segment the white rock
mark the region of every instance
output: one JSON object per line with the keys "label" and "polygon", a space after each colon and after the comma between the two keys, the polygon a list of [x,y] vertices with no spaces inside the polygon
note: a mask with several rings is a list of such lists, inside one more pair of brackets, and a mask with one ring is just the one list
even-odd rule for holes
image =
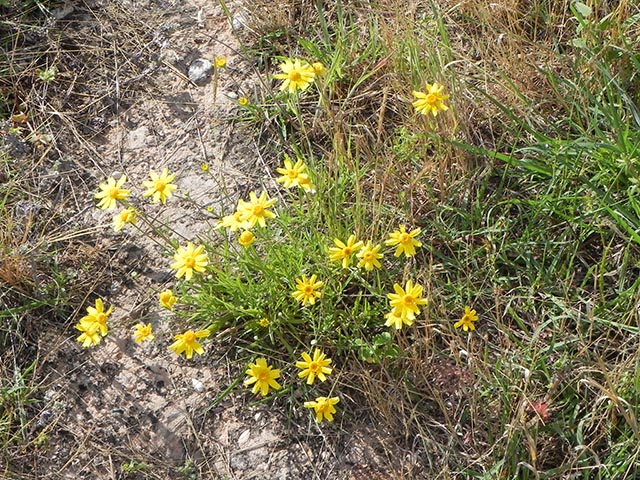
{"label": "white rock", "polygon": [[206,59],[200,58],[193,61],[189,67],[188,76],[191,81],[197,84],[203,83],[208,80],[211,75],[213,68],[211,62]]}
{"label": "white rock", "polygon": [[251,435],[251,433],[250,429],[248,429],[243,432],[240,435],[238,439],[238,445],[241,446],[246,443],[247,443]]}
{"label": "white rock", "polygon": [[196,379],[192,379],[192,385],[195,391],[199,393],[202,393],[204,390],[204,383]]}

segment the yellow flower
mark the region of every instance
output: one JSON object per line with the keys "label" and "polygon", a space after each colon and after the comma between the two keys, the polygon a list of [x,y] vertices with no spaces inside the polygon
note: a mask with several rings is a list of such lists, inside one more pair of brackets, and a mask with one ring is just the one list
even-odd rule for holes
{"label": "yellow flower", "polygon": [[315,69],[306,62],[299,59],[292,60],[288,58],[280,67],[283,73],[274,75],[274,78],[284,80],[279,89],[283,91],[288,89],[289,93],[295,93],[298,89],[305,90],[315,78]]}
{"label": "yellow flower", "polygon": [[240,106],[244,106],[248,105],[249,101],[247,97],[243,96],[241,96],[238,101],[238,103]]}
{"label": "yellow flower", "polygon": [[136,343],[139,343],[146,340],[152,341],[155,337],[152,332],[152,327],[151,322],[145,325],[141,323],[134,326],[135,330],[134,335],[134,339]]}
{"label": "yellow flower", "polygon": [[108,333],[107,320],[113,309],[111,305],[107,311],[104,311],[104,305],[102,299],[98,298],[95,303],[95,307],[87,307],[87,314],[79,320],[79,324],[83,327],[83,331],[99,331],[103,337]]}
{"label": "yellow flower", "polygon": [[334,421],[333,420],[333,416],[336,412],[334,405],[340,402],[338,397],[327,398],[329,397],[317,397],[315,401],[304,402],[304,408],[312,408],[315,410],[316,418],[316,422],[319,423],[324,419],[330,422]]}
{"label": "yellow flower", "polygon": [[397,331],[402,328],[403,324],[410,326],[414,323],[412,319],[409,319],[406,315],[402,315],[398,314],[397,310],[393,309],[385,315],[386,321],[384,326],[394,326]]}
{"label": "yellow flower", "polygon": [[297,361],[295,365],[298,368],[303,370],[297,374],[299,378],[307,378],[307,384],[312,385],[316,377],[323,382],[327,379],[325,375],[331,374],[332,370],[328,365],[331,364],[332,360],[326,357],[326,355],[316,348],[312,358],[308,353],[304,352],[301,355],[304,361]]}
{"label": "yellow flower", "polygon": [[177,300],[173,293],[171,289],[167,289],[159,293],[159,302],[161,306],[167,309],[172,310],[174,305]]}
{"label": "yellow flower", "polygon": [[262,396],[266,396],[270,387],[276,390],[282,388],[275,379],[280,378],[280,370],[271,368],[273,366],[267,366],[266,358],[257,358],[254,365],[250,363],[248,368],[245,373],[250,377],[244,381],[244,385],[249,385],[254,384],[252,391],[253,394],[257,394],[259,391]]}
{"label": "yellow flower", "polygon": [[299,186],[305,190],[306,192],[315,193],[315,190],[313,185],[310,179],[306,175],[304,176],[299,178],[298,181]]}
{"label": "yellow flower", "polygon": [[175,342],[168,347],[170,349],[174,351],[179,355],[186,351],[186,358],[191,359],[194,352],[198,354],[203,354],[204,350],[197,340],[199,339],[208,337],[210,333],[209,330],[200,330],[195,332],[192,330],[188,330],[182,334],[178,334],[174,336]]}
{"label": "yellow flower", "polygon": [[224,217],[220,220],[219,225],[225,228],[229,229],[229,231],[233,232],[241,228],[245,229],[250,227],[249,221],[242,220],[243,212],[238,210],[232,214],[228,215]]}
{"label": "yellow flower", "polygon": [[284,168],[277,168],[276,171],[282,175],[276,179],[276,183],[282,183],[285,188],[291,188],[300,185],[300,181],[303,179],[309,180],[307,174],[303,173],[307,166],[299,158],[294,165],[288,156],[285,156],[284,164]]}
{"label": "yellow flower", "polygon": [[262,327],[267,327],[270,323],[269,321],[265,316],[258,321],[258,324]]}
{"label": "yellow flower", "polygon": [[436,82],[432,85],[426,83],[426,93],[415,91],[411,92],[416,99],[412,104],[415,107],[416,111],[424,115],[431,113],[434,117],[438,115],[438,111],[447,111],[449,107],[442,103],[449,98],[449,94],[442,94],[444,87]]}
{"label": "yellow flower", "polygon": [[158,203],[160,202],[164,204],[167,200],[177,188],[176,184],[169,183],[176,179],[176,174],[169,174],[168,168],[165,168],[159,176],[155,171],[150,171],[150,181],[144,181],[143,186],[148,188],[141,196],[146,197],[153,196],[153,202]]}
{"label": "yellow flower", "polygon": [[170,269],[177,270],[176,275],[177,278],[184,276],[187,281],[191,279],[194,271],[202,273],[208,264],[208,258],[203,246],[201,245],[194,247],[193,242],[188,242],[187,248],[179,247],[173,258],[176,261],[170,265]]}
{"label": "yellow flower", "polygon": [[102,337],[106,336],[108,332],[107,321],[114,307],[110,307],[106,312],[104,306],[102,299],[96,299],[95,307],[87,307],[87,315],[81,318],[75,328],[83,333],[76,340],[82,343],[84,348],[99,344]]}
{"label": "yellow flower", "polygon": [[87,348],[100,343],[101,339],[100,332],[99,334],[98,330],[86,329],[82,324],[76,324],[75,328],[83,333],[77,337],[77,341],[81,343],[83,348]]}
{"label": "yellow flower", "polygon": [[422,246],[421,242],[414,238],[422,232],[420,228],[415,229],[410,232],[407,232],[404,225],[399,225],[399,230],[391,232],[389,235],[389,239],[385,241],[385,245],[392,246],[397,245],[397,247],[394,256],[399,257],[403,252],[407,258],[416,254],[415,248]]}
{"label": "yellow flower", "polygon": [[137,220],[137,213],[135,209],[131,208],[127,208],[116,214],[113,218],[113,229],[117,232],[121,231],[125,224],[129,223],[135,225]]}
{"label": "yellow flower", "polygon": [[124,189],[121,188],[128,178],[123,174],[117,182],[113,177],[108,178],[106,183],[99,184],[100,191],[93,196],[97,199],[100,199],[98,207],[105,210],[111,210],[115,208],[117,201],[126,199],[131,194],[130,190]]}
{"label": "yellow flower", "polygon": [[247,247],[251,245],[255,240],[255,236],[254,235],[251,231],[247,230],[246,230],[241,233],[241,234],[238,239],[238,241],[243,247]]}
{"label": "yellow flower", "polygon": [[296,279],[296,291],[292,292],[292,296],[304,306],[307,303],[314,305],[317,297],[318,298],[322,297],[322,292],[318,290],[325,284],[317,281],[317,275],[313,274],[308,280],[304,274],[300,278]]}
{"label": "yellow flower", "polygon": [[220,57],[215,57],[215,63],[216,67],[220,68],[224,68],[226,66],[227,62],[227,60],[225,56],[218,56]]}
{"label": "yellow flower", "polygon": [[464,314],[460,320],[454,324],[454,328],[458,328],[462,327],[465,332],[471,330],[471,331],[475,330],[475,326],[473,322],[477,322],[478,318],[476,310],[472,309],[468,306],[465,306]]}
{"label": "yellow flower", "polygon": [[204,172],[208,172],[209,170],[209,165],[205,163],[201,164],[201,170]]}
{"label": "yellow flower", "polygon": [[325,74],[326,73],[326,69],[322,62],[315,62],[311,65],[313,69],[316,76],[321,76]]}
{"label": "yellow flower", "polygon": [[408,280],[404,290],[398,283],[394,284],[395,293],[390,293],[386,296],[389,298],[391,306],[394,310],[396,316],[405,317],[410,320],[414,320],[416,315],[420,313],[419,305],[425,305],[428,303],[427,299],[421,297],[424,288],[419,284],[414,285],[412,281]]}
{"label": "yellow flower", "polygon": [[379,259],[383,258],[383,254],[379,253],[382,245],[373,246],[371,241],[369,241],[364,245],[363,249],[358,252],[356,256],[360,259],[357,266],[361,268],[364,267],[366,271],[370,271],[376,268],[381,268],[381,264],[379,261]]}
{"label": "yellow flower", "polygon": [[239,201],[238,209],[241,213],[240,218],[243,221],[247,221],[250,227],[254,227],[257,222],[263,228],[266,224],[265,218],[274,218],[275,214],[267,209],[276,203],[277,199],[268,199],[267,193],[263,191],[259,198],[256,196],[255,192],[250,192],[250,201],[246,202],[242,200]]}
{"label": "yellow flower", "polygon": [[334,242],[337,247],[329,247],[329,259],[332,261],[342,260],[342,264],[343,268],[348,268],[351,254],[357,251],[364,246],[362,241],[356,241],[356,236],[352,234],[348,239],[346,244],[335,237]]}

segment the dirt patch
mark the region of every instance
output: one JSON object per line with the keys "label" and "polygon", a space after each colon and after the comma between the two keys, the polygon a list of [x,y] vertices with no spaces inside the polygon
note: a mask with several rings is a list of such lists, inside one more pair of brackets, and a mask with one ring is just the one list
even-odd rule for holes
{"label": "dirt patch", "polygon": [[[96,348],[81,349],[70,323],[66,332],[44,332],[40,338],[40,371],[41,397],[33,407],[37,415],[29,434],[35,449],[18,461],[27,476],[46,479],[185,478],[285,479],[306,478],[375,478],[385,462],[370,444],[372,435],[344,431],[340,425],[318,428],[305,410],[293,417],[276,403],[249,405],[254,399],[247,392],[229,395],[213,404],[242,373],[243,367],[209,344],[207,353],[188,362],[167,350],[178,323],[170,312],[159,312],[157,293],[173,284],[165,244],[153,242],[154,234],[171,231],[171,238],[183,242],[211,232],[218,218],[254,187],[270,180],[251,137],[236,120],[239,96],[251,97],[259,78],[240,51],[230,24],[240,28],[247,13],[230,4],[237,17],[231,23],[214,1],[195,0],[166,2],[93,2],[58,12],[52,22],[77,43],[93,41],[78,58],[71,55],[72,46],[60,52],[60,80],[82,86],[59,107],[59,124],[69,126],[64,134],[52,131],[59,141],[54,148],[82,173],[72,189],[76,213],[69,229],[101,225],[98,235],[83,237],[113,261],[109,280],[97,293],[114,307],[109,336]],[[109,176],[127,174],[133,204],[152,214],[153,222],[116,235],[110,228],[113,213],[97,210],[93,196],[99,183]],[[178,193],[165,206],[153,205],[139,197],[150,170],[166,169],[177,174]],[[228,65],[213,70],[211,77],[197,84],[188,79],[190,64],[199,59],[213,60],[225,55]],[[135,345],[131,334],[134,323],[152,322],[157,341]],[[76,138],[78,149],[60,145],[60,141]],[[82,113],[84,122],[75,121],[72,109]],[[103,55],[98,63],[91,55]]]}

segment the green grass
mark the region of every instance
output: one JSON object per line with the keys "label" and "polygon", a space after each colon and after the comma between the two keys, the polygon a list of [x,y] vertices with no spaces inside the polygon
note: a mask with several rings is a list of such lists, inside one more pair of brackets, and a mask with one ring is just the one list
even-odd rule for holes
{"label": "green grass", "polygon": [[[640,334],[638,295],[640,265],[639,140],[640,59],[635,38],[640,27],[640,10],[630,2],[533,2],[515,6],[510,2],[466,2],[453,9],[437,0],[390,6],[347,1],[305,1],[297,23],[275,11],[260,24],[261,5],[252,2],[260,38],[246,50],[264,70],[263,92],[238,116],[264,140],[260,148],[274,178],[286,155],[306,162],[316,193],[282,189],[269,180],[265,187],[277,201],[277,218],[253,230],[257,241],[246,249],[237,244],[237,234],[218,229],[198,240],[206,246],[210,262],[205,274],[177,284],[181,327],[208,329],[216,345],[226,346],[235,362],[237,377],[220,396],[249,394],[242,382],[247,364],[262,356],[282,371],[284,388],[261,400],[286,409],[291,417],[307,415],[301,403],[320,395],[341,397],[336,424],[346,428],[357,420],[374,424],[394,446],[385,445],[391,478],[625,479],[639,476]],[[387,247],[383,269],[370,272],[328,261],[328,247],[350,235],[379,244],[400,224],[421,228],[422,247],[412,259],[395,258]],[[24,429],[31,390],[28,379],[33,363],[11,370],[13,381],[1,384],[0,437],[6,443]],[[413,325],[398,331],[384,326],[389,291],[410,279],[423,284],[428,301]],[[292,95],[280,91],[270,77],[286,57],[324,62],[328,72],[304,93]],[[294,362],[317,346],[330,355],[334,371],[327,382],[308,386],[298,379]],[[433,118],[415,114],[411,92],[436,81],[446,86],[449,110]],[[2,314],[11,320],[0,341],[19,331],[22,315],[53,304],[25,294]],[[318,303],[301,307],[291,295],[298,277],[315,275],[324,283]],[[452,327],[469,304],[480,316],[475,332],[465,333]],[[152,225],[146,234],[163,229],[157,240],[171,252],[177,244],[168,230]],[[68,280],[56,265],[49,262],[50,278]],[[9,238],[2,238],[3,255],[12,250]],[[62,297],[59,309],[79,303]],[[2,194],[5,204],[13,196],[9,189]]]}

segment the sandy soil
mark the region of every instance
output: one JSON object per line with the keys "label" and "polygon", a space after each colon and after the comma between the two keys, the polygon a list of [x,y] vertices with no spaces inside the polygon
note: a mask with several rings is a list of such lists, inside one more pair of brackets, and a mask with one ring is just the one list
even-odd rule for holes
{"label": "sandy soil", "polygon": [[[75,29],[77,38],[91,38],[91,32],[100,32],[101,69],[92,67],[89,57],[82,73],[84,83],[93,88],[91,100],[79,101],[72,107],[95,112],[90,123],[71,132],[79,139],[78,149],[58,146],[83,173],[73,190],[77,207],[76,225],[99,226],[94,242],[113,262],[111,285],[100,294],[114,309],[109,334],[99,346],[82,350],[70,325],[66,332],[42,334],[40,370],[42,397],[37,406],[38,418],[30,435],[43,441],[27,469],[28,478],[57,479],[217,478],[248,479],[341,479],[388,478],[379,455],[371,448],[375,435],[362,429],[346,429],[340,424],[318,427],[308,414],[293,419],[272,403],[251,404],[255,399],[241,388],[214,406],[213,401],[243,372],[225,354],[225,350],[209,344],[206,354],[188,362],[167,349],[177,325],[171,312],[159,310],[157,292],[174,285],[167,254],[147,236],[128,227],[118,235],[110,229],[112,213],[96,209],[93,197],[98,183],[113,175],[127,174],[134,202],[153,214],[158,223],[170,225],[173,239],[193,239],[210,231],[220,214],[232,208],[238,197],[259,184],[273,189],[273,182],[252,138],[237,120],[239,95],[254,99],[259,83],[252,67],[243,57],[228,20],[217,3],[204,0],[170,1],[91,2],[57,14],[56,29]],[[139,195],[150,170],[159,171],[166,167],[177,174],[178,193],[165,206],[152,206]],[[198,86],[187,79],[188,66],[197,58],[213,59],[225,55],[228,66],[216,70],[209,80]],[[131,334],[133,325],[141,321],[153,323],[157,341],[136,345]],[[239,5],[230,4],[238,27],[246,15]],[[70,80],[74,72],[61,70],[60,78]],[[113,44],[114,56],[105,54]]]}

